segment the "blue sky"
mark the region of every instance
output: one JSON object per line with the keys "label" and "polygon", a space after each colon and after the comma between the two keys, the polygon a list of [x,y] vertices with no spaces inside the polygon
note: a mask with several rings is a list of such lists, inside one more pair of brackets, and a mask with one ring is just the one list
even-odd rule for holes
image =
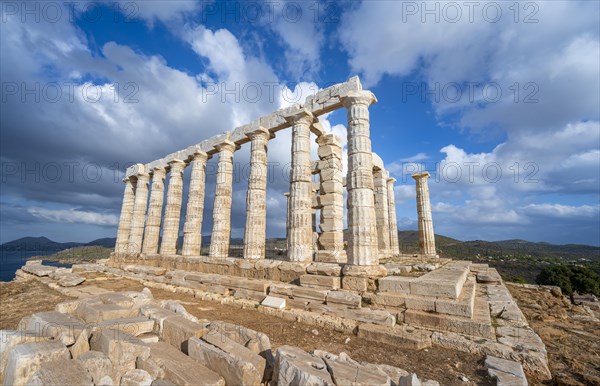
{"label": "blue sky", "polygon": [[[122,175],[127,164],[151,161],[301,100],[313,92],[356,75],[379,99],[371,108],[371,137],[374,148],[398,182],[395,189],[399,229],[416,229],[415,189],[410,173],[424,168],[432,173],[430,184],[435,232],[463,240],[479,239],[494,240],[511,239],[600,245],[600,3],[591,1],[457,2],[371,1],[362,2],[292,1],[260,2],[209,2],[183,1],[3,2],[0,27],[2,95],[1,152],[0,243],[25,236],[44,235],[58,241],[82,241],[115,236],[122,195]],[[290,134],[282,131],[269,144],[270,179],[267,206],[268,237],[285,235],[285,196],[290,184],[283,175],[290,158]],[[246,184],[243,171],[248,159],[248,145],[235,154],[237,177],[234,184],[233,237],[243,236]],[[203,234],[210,234],[216,160],[209,161]],[[321,117],[326,129],[345,137],[345,110]]]}

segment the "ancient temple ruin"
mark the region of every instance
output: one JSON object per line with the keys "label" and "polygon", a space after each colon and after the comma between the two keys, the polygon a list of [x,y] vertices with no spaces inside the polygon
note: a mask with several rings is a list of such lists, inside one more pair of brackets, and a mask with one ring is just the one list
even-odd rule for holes
{"label": "ancient temple ruin", "polygon": [[[292,159],[287,217],[287,261],[345,263],[350,265],[377,267],[380,258],[400,255],[394,197],[394,182],[380,157],[372,151],[370,137],[369,106],[376,102],[376,97],[369,91],[363,89],[357,76],[346,82],[332,86],[306,98],[305,102],[282,109],[226,133],[216,136],[147,164],[137,164],[127,169],[124,195],[115,251],[116,255],[176,255],[182,209],[183,175],[186,168],[192,170],[183,233],[183,243],[180,253],[184,256],[200,256],[205,192],[205,169],[207,160],[218,155],[218,170],[213,211],[211,240],[208,256],[215,258],[229,257],[231,220],[233,159],[236,150],[246,143],[251,142],[250,171],[246,201],[246,218],[243,253],[245,259],[265,259],[266,223],[267,154],[268,141],[280,130],[292,129],[291,153]],[[416,179],[421,253],[427,256],[436,256],[426,172],[412,176]],[[324,132],[318,117],[339,108],[347,108],[348,173],[345,177],[342,171],[342,145],[339,136]],[[315,134],[319,160],[311,160],[311,134]],[[344,188],[347,192],[347,239],[344,238]],[[164,218],[162,214],[166,173],[170,173]],[[315,210],[320,210],[319,233],[315,235],[316,226],[314,216]],[[319,183],[313,184],[312,175],[318,175]],[[314,237],[318,237],[316,251],[313,243]]]}

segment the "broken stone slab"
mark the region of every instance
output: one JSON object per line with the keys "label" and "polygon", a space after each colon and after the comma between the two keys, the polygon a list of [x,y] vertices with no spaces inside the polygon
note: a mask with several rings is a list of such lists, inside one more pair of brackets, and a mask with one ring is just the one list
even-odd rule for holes
{"label": "broken stone slab", "polygon": [[102,378],[106,376],[111,376],[112,372],[112,364],[110,360],[104,353],[97,351],[87,351],[79,356],[76,361],[80,363],[82,366],[92,377],[94,384],[99,384]]}
{"label": "broken stone slab", "polygon": [[70,345],[74,343],[76,339],[84,328],[84,323],[71,315],[61,313],[54,311],[49,311],[32,314],[26,330],[38,332],[41,336],[50,336],[61,341],[64,345]]}
{"label": "broken stone slab", "polygon": [[340,277],[332,276],[321,275],[311,274],[305,274],[300,277],[300,286],[321,289],[335,290],[340,289],[341,285],[341,281]]}
{"label": "broken stone slab", "polygon": [[14,347],[8,352],[7,363],[4,373],[3,385],[25,385],[33,374],[41,367],[42,363],[58,360],[66,360],[70,359],[70,354],[65,345],[60,342],[35,342],[21,344]]}
{"label": "broken stone slab", "polygon": [[381,292],[388,292],[404,294],[410,294],[410,284],[417,279],[412,277],[392,276],[388,276],[378,280],[378,290]]}
{"label": "broken stone slab", "polygon": [[384,277],[387,275],[387,269],[382,265],[361,266],[357,265],[352,265],[348,264],[343,267],[342,271],[342,275],[345,276],[361,277],[365,278],[376,279]]}
{"label": "broken stone slab", "polygon": [[497,380],[497,386],[527,386],[528,384],[522,365],[517,362],[487,355],[484,365],[491,377]]}
{"label": "broken stone slab", "polygon": [[268,296],[262,301],[261,305],[267,307],[273,308],[281,310],[285,308],[286,306],[286,299],[272,296]]}
{"label": "broken stone slab", "polygon": [[188,312],[179,302],[171,300],[162,300],[155,303],[163,308],[171,311],[184,318],[193,322],[199,322],[199,319]]}
{"label": "broken stone slab", "polygon": [[88,301],[84,300],[77,307],[75,311],[75,316],[76,316],[87,323],[99,323],[103,321],[115,319],[132,317],[137,316],[139,309],[135,307],[124,307],[117,304],[107,304],[101,303],[96,300],[92,300]]}
{"label": "broken stone slab", "polygon": [[64,274],[66,275],[61,275],[58,279],[58,284],[63,287],[73,287],[78,285],[84,282],[86,279],[76,274]]}
{"label": "broken stone slab", "polygon": [[123,265],[123,270],[134,273],[139,274],[145,274],[151,276],[163,276],[167,272],[166,268],[148,266],[140,265]]}
{"label": "broken stone slab", "polygon": [[41,264],[41,261],[40,264],[36,264],[26,265],[22,267],[21,268],[22,271],[32,274],[39,277],[49,276],[51,274],[55,271],[56,271],[57,267],[47,266]]}
{"label": "broken stone slab", "polygon": [[265,299],[267,295],[266,295],[262,292],[255,291],[244,289],[239,289],[239,288],[234,290],[234,297],[240,299],[245,299],[255,301],[260,303],[261,302]]}
{"label": "broken stone slab", "polygon": [[314,355],[308,353],[296,347],[286,345],[278,348],[275,355],[275,367],[273,373],[273,383],[279,386],[305,385],[318,386],[333,386],[334,383],[327,369],[325,362],[320,358]]}
{"label": "broken stone slab", "polygon": [[409,265],[394,263],[393,263],[384,264],[388,272],[388,275],[400,275],[406,273],[408,273],[412,271],[412,267],[413,266]]}
{"label": "broken stone slab", "polygon": [[110,329],[116,329],[130,334],[137,337],[137,336],[154,331],[155,321],[144,316],[137,316],[139,317],[126,318],[122,318],[109,320],[99,323],[97,327],[101,329],[107,328]]}
{"label": "broken stone slab", "polygon": [[168,318],[177,316],[177,314],[172,311],[165,309],[154,304],[148,304],[140,307],[140,314],[154,321],[155,322],[153,332],[161,336],[163,332],[163,325],[164,321]]}
{"label": "broken stone slab", "polygon": [[90,336],[88,329],[84,329],[80,334],[73,345],[69,347],[69,350],[73,359],[76,359],[84,353],[90,350],[89,340]]}
{"label": "broken stone slab", "polygon": [[352,309],[341,309],[337,308],[326,312],[329,314],[366,323],[372,323],[381,325],[392,326],[396,325],[396,319],[394,315],[387,311],[383,310],[372,310],[368,308]]}
{"label": "broken stone slab", "polygon": [[193,322],[179,315],[166,318],[163,322],[163,326],[161,338],[166,342],[185,353],[188,353],[188,340],[193,337],[200,338],[207,332],[206,328],[208,325],[207,321],[200,323]]}
{"label": "broken stone slab", "polygon": [[145,333],[138,336],[137,336],[142,342],[147,343],[155,343],[159,341],[159,336],[153,333]]}
{"label": "broken stone slab", "polygon": [[0,330],[0,377],[1,379],[4,372],[8,358],[8,354],[13,347],[25,343],[49,341],[53,339],[51,336],[41,336],[38,332],[22,330]]}
{"label": "broken stone slab", "polygon": [[141,369],[134,369],[128,371],[121,377],[120,384],[122,386],[151,386],[154,380],[152,376],[146,371]]}
{"label": "broken stone slab", "polygon": [[391,382],[390,378],[384,373],[379,371],[375,371],[353,361],[342,360],[324,354],[323,359],[333,380],[336,385],[367,385],[390,386]]}
{"label": "broken stone slab", "polygon": [[219,336],[215,334],[206,334],[202,339],[190,338],[188,347],[190,356],[198,361],[205,366],[220,374],[225,380],[227,384],[234,385],[256,385],[262,383],[265,372],[266,363],[265,359],[247,348],[224,336]]}
{"label": "broken stone slab", "polygon": [[225,386],[225,380],[219,375],[167,343],[161,342],[150,344],[150,356],[146,359],[138,358],[138,368],[142,368],[163,381],[178,385],[189,386],[194,386],[200,383],[204,385],[221,386]]}
{"label": "broken stone slab", "polygon": [[326,302],[329,306],[330,304],[337,305],[344,305],[346,306],[360,308],[362,301],[362,297],[358,294],[346,291],[331,291],[327,293]]}
{"label": "broken stone slab", "polygon": [[428,328],[439,331],[452,332],[490,339],[495,339],[495,329],[489,322],[458,316],[433,313],[415,310],[407,309],[404,314],[405,323],[417,327],[421,327]]}
{"label": "broken stone slab", "polygon": [[91,350],[103,352],[111,361],[113,365],[112,380],[121,379],[121,376],[130,370],[135,369],[136,360],[138,357],[145,358],[149,357],[150,347],[134,336],[118,330],[110,329],[102,329],[94,332],[91,339]]}
{"label": "broken stone slab", "polygon": [[415,373],[414,373],[407,375],[400,378],[399,382],[399,386],[421,386],[422,384],[420,380]]}
{"label": "broken stone slab", "polygon": [[293,287],[292,290],[292,296],[295,298],[314,300],[320,301],[321,302],[325,302],[327,296],[328,290],[318,289],[313,288]]}
{"label": "broken stone slab", "polygon": [[373,341],[392,345],[396,347],[419,350],[431,347],[431,332],[424,330],[416,329],[409,326],[402,326],[398,325],[390,326],[385,326],[367,323],[359,325],[358,336]]}
{"label": "broken stone slab", "polygon": [[28,386],[64,386],[71,385],[92,386],[94,385],[92,377],[80,363],[76,361],[68,359],[61,359],[42,363],[41,363],[39,368],[31,377],[27,383]]}
{"label": "broken stone slab", "polygon": [[62,313],[69,314],[74,314],[76,309],[80,302],[80,300],[69,300],[71,301],[67,301],[59,303],[55,306],[55,311]]}
{"label": "broken stone slab", "polygon": [[286,284],[274,284],[270,286],[269,291],[269,295],[283,295],[289,297],[293,296],[292,292],[295,287],[294,285]]}
{"label": "broken stone slab", "polygon": [[268,335],[245,327],[234,324],[221,321],[214,321],[209,324],[207,334],[220,336],[224,336],[236,342],[241,345],[246,347],[255,353],[261,355],[267,362],[267,367],[272,368],[274,364],[274,360],[271,349],[271,343]]}
{"label": "broken stone slab", "polygon": [[309,274],[317,275],[334,276],[341,276],[342,265],[335,263],[312,262],[306,269]]}

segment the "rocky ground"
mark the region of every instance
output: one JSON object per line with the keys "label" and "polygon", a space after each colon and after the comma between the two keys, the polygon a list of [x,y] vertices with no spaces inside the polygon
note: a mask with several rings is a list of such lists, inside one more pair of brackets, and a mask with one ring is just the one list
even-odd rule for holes
{"label": "rocky ground", "polygon": [[[202,301],[191,296],[152,289],[154,296],[158,299],[172,299],[179,300],[189,312],[198,317],[213,320],[221,320],[245,326],[269,335],[274,349],[282,345],[293,345],[308,351],[319,349],[335,353],[347,352],[354,360],[393,365],[418,374],[421,379],[433,379],[444,385],[494,385],[483,366],[484,358],[465,353],[440,348],[418,351],[403,350],[384,344],[376,344],[358,337],[332,331],[319,329],[269,316],[250,309],[242,310],[212,302]],[[14,329],[21,318],[37,311],[52,310],[56,304],[69,298],[36,281],[22,282],[0,283],[0,329]],[[101,274],[83,274],[87,280],[81,286],[95,286],[116,291],[129,290],[139,291],[143,288],[141,284],[133,280],[109,278]]]}
{"label": "rocky ground", "polygon": [[531,326],[542,339],[547,349],[550,369],[552,373],[554,385],[600,385],[600,322],[597,317],[599,312],[594,313],[590,308],[579,305],[572,305],[567,298],[545,290],[512,285],[508,285],[509,290],[528,320]]}

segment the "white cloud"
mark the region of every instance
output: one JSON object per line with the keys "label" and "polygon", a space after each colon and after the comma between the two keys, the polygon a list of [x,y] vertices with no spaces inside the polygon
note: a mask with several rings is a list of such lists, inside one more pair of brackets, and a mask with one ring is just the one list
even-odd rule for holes
{"label": "white cloud", "polygon": [[564,218],[572,220],[575,219],[597,219],[600,214],[600,205],[593,206],[589,205],[574,206],[558,204],[529,204],[522,209],[524,213],[533,216],[537,216],[549,218]]}
{"label": "white cloud", "polygon": [[406,158],[400,159],[401,162],[407,162],[412,163],[417,162],[424,161],[430,158],[426,153],[421,152]]}
{"label": "white cloud", "polygon": [[105,226],[113,226],[118,224],[118,217],[113,214],[104,214],[95,212],[81,211],[74,208],[65,210],[55,210],[36,207],[31,207],[27,209],[30,214],[38,218],[52,222],[63,223],[76,223]]}

